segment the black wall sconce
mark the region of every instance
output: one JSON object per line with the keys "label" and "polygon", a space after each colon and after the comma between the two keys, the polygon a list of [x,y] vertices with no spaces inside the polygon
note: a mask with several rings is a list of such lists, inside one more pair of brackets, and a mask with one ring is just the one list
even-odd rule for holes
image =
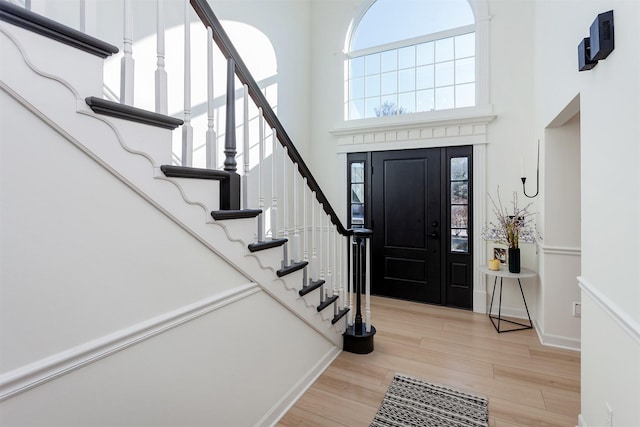
{"label": "black wall sconce", "polygon": [[[529,196],[526,192],[525,184],[527,178],[523,176],[521,178],[522,183],[523,187],[523,192],[526,197],[531,198],[535,198],[539,193],[539,166],[540,150],[540,146],[539,141],[538,139],[537,148],[537,156],[536,177],[536,193],[533,195]],[[524,176],[524,166],[523,169],[522,173]]]}
{"label": "black wall sconce", "polygon": [[613,10],[599,14],[590,26],[590,37],[583,39],[578,46],[578,59],[579,71],[584,71],[592,69],[597,65],[598,61],[607,58],[609,54],[613,51],[615,46],[614,41],[614,23]]}

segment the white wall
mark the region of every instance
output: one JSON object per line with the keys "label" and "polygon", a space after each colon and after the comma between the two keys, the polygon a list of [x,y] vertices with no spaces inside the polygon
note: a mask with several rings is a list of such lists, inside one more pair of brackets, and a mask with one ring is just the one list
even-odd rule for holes
{"label": "white wall", "polygon": [[[606,403],[613,409],[613,426],[640,425],[640,413],[637,403],[640,399],[640,377],[637,368],[640,357],[640,289],[635,268],[638,263],[640,229],[637,221],[640,204],[638,160],[640,151],[637,142],[640,138],[639,120],[640,70],[637,24],[640,14],[639,3],[631,1],[551,1],[535,3],[536,130],[541,131],[579,94],[580,106],[581,197],[582,295],[582,426],[605,425]],[[577,69],[577,45],[587,34],[596,14],[614,9],[616,46],[613,53],[592,70],[579,73]]]}
{"label": "white wall", "polygon": [[[520,176],[521,172],[521,159],[524,154],[529,178],[535,177],[535,137],[533,129],[533,58],[527,46],[531,46],[533,25],[530,18],[533,12],[533,4],[528,2],[490,1],[488,6],[490,18],[490,37],[489,41],[490,59],[489,101],[497,118],[489,124],[486,133],[466,140],[468,144],[480,141],[486,142],[487,164],[480,167],[479,173],[486,175],[486,189],[494,195],[499,184],[502,196],[510,200],[513,191],[518,191],[522,200]],[[344,49],[350,22],[371,2],[363,0],[354,1],[324,1],[312,2],[312,53],[311,82],[319,82],[312,87],[311,146],[310,166],[333,205],[337,206],[340,216],[346,220],[346,155],[341,153],[360,150],[357,144],[349,146],[342,144],[340,135],[330,133],[343,125]],[[515,288],[505,287],[505,305],[514,314],[526,316],[519,291]],[[409,148],[438,145],[443,146],[460,144],[460,137],[416,141]],[[522,245],[523,266],[536,269],[535,245]],[[408,144],[383,142],[376,144],[367,144],[367,149],[380,150],[391,150],[397,147],[407,148]],[[535,314],[536,300],[536,283],[532,281],[525,289],[530,307]],[[487,243],[487,250],[491,251],[495,244]],[[476,238],[480,239],[480,229],[476,229]]]}

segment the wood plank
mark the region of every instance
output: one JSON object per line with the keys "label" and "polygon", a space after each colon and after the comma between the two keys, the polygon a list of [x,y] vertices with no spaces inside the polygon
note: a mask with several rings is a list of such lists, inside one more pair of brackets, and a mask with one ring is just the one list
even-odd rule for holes
{"label": "wood plank", "polygon": [[365,356],[343,352],[307,391],[278,424],[284,426],[359,426],[369,425],[395,373],[400,373],[488,397],[490,427],[541,426],[576,426],[580,409],[580,353],[542,346],[534,330],[497,334],[487,316],[466,311],[373,296],[371,300],[374,323],[378,332],[374,340],[374,352]]}

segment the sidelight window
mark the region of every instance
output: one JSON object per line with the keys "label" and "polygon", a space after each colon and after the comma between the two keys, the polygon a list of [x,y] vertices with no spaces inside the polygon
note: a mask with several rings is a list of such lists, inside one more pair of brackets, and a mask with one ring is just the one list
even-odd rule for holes
{"label": "sidelight window", "polygon": [[365,226],[365,160],[349,160],[349,210],[350,214],[349,223],[349,227],[356,228],[361,228]]}
{"label": "sidelight window", "polygon": [[449,203],[451,231],[451,244],[450,251],[455,252],[469,253],[469,166],[467,157],[452,157],[450,160],[450,175],[449,179],[450,193]]}

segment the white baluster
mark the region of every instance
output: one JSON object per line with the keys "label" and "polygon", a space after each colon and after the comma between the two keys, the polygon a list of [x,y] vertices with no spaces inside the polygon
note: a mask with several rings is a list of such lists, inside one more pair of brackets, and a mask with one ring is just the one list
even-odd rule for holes
{"label": "white baluster", "polygon": [[214,127],[214,113],[215,109],[214,100],[214,83],[213,60],[213,32],[211,28],[207,26],[207,112],[208,122],[206,136],[206,168],[211,169],[217,169],[218,165],[217,158],[217,136]]}
{"label": "white baluster", "polygon": [[193,150],[193,129],[191,125],[191,73],[190,30],[190,22],[189,15],[190,7],[189,2],[185,0],[184,17],[184,123],[182,127],[182,166],[192,166]]}
{"label": "white baluster", "polygon": [[[310,240],[308,236],[309,231],[308,230],[307,205],[307,195],[309,191],[307,185],[307,179],[303,177],[303,184],[302,188],[303,194],[303,211],[302,224],[303,234],[302,238],[303,256],[303,261],[309,263],[309,259],[308,246]],[[304,270],[303,284],[305,287],[309,285],[307,278],[307,269],[306,266]]]}
{"label": "white baluster", "polygon": [[296,163],[292,162],[293,197],[293,234],[294,232],[292,248],[293,254],[292,258],[294,263],[297,263],[301,261],[300,252],[300,247],[299,224],[298,220],[299,212],[299,193],[298,182],[300,178],[299,174],[297,172],[297,167]]}
{"label": "white baluster", "polygon": [[93,36],[97,35],[97,0],[81,0],[80,5],[80,31]]}
{"label": "white baluster", "polygon": [[79,31],[83,32],[84,34],[86,31],[86,23],[85,19],[86,7],[86,1],[84,0],[80,0],[79,7]]}
{"label": "white baluster", "polygon": [[168,114],[167,73],[165,67],[165,34],[164,11],[164,0],[156,0],[157,16],[157,68],[155,72],[155,111],[162,114]]}
{"label": "white baluster", "polygon": [[133,105],[134,101],[134,60],[132,55],[133,53],[133,23],[132,0],[124,0],[124,23],[123,46],[123,56],[121,60],[121,79],[120,102],[127,105]]}
{"label": "white baluster", "polygon": [[25,0],[25,9],[30,10],[32,10],[32,0]]}
{"label": "white baluster", "polygon": [[366,248],[365,253],[365,290],[366,294],[365,299],[365,312],[366,332],[371,332],[372,318],[371,320],[370,297],[370,239],[365,239],[365,244]]}
{"label": "white baluster", "polygon": [[[283,147],[282,154],[282,170],[283,190],[281,199],[282,203],[283,231],[283,238],[288,239],[289,235],[288,226],[289,228],[289,221],[288,214],[289,216],[288,195],[288,164],[287,147]],[[290,265],[290,261],[288,249],[289,244],[287,241],[283,246],[283,251],[284,267],[288,266]]]}
{"label": "white baluster", "polygon": [[324,235],[324,219],[325,215],[322,206],[319,202],[317,205],[319,210],[319,218],[318,247],[318,263],[320,271],[319,274],[321,280],[325,280],[324,259],[324,243],[323,239]]}
{"label": "white baluster", "polygon": [[277,227],[278,201],[277,168],[278,168],[276,159],[277,148],[279,144],[277,140],[276,130],[272,128],[272,157],[271,155],[272,163],[272,193],[271,216],[271,233],[272,239],[277,239]]}
{"label": "white baluster", "polygon": [[311,240],[312,246],[311,263],[312,281],[314,282],[318,281],[318,271],[317,248],[317,242],[316,223],[315,192],[312,192],[312,197],[311,204],[312,202],[311,211]]}
{"label": "white baluster", "polygon": [[261,106],[258,110],[259,136],[259,157],[257,165],[258,171],[257,178],[258,176],[258,208],[263,212],[258,215],[258,241],[260,242],[264,241],[265,235],[264,229],[265,225],[264,212],[265,205],[264,194],[264,184],[265,180],[264,178],[265,168],[263,164],[265,154],[264,137],[264,118]]}
{"label": "white baluster", "polygon": [[243,89],[243,166],[244,164],[242,180],[242,206],[245,210],[249,208],[248,190],[248,179],[250,167],[249,158],[250,147],[249,134],[249,102],[248,85],[244,84]]}

